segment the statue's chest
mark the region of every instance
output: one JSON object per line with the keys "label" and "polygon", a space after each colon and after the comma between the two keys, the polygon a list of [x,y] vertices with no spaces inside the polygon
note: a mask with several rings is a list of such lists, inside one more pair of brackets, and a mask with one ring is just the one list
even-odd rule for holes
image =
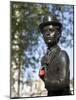
{"label": "statue's chest", "polygon": [[58,61],[59,60],[58,56],[59,57],[60,50],[53,50],[55,51],[51,51],[47,52],[47,53],[44,58],[43,60],[45,61],[43,63],[50,67],[53,67],[50,65]]}
{"label": "statue's chest", "polygon": [[45,70],[46,68],[46,73],[47,77],[52,79],[54,77],[57,79],[60,73],[59,69],[60,71],[60,63],[59,62],[61,58],[59,57],[60,51],[52,51],[54,52],[49,52],[45,55],[44,62],[46,66]]}

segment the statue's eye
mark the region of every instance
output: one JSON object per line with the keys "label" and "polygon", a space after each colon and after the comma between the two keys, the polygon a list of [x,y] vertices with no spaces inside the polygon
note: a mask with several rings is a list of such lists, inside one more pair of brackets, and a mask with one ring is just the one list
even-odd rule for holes
{"label": "statue's eye", "polygon": [[53,32],[55,30],[51,29],[44,29],[43,31],[44,33],[49,32]]}
{"label": "statue's eye", "polygon": [[50,29],[48,29],[48,31],[53,32],[56,30]]}
{"label": "statue's eye", "polygon": [[45,28],[43,29],[43,33],[51,32],[50,33],[58,32],[58,30],[54,28]]}
{"label": "statue's eye", "polygon": [[43,33],[46,33],[48,30],[49,29],[43,29]]}

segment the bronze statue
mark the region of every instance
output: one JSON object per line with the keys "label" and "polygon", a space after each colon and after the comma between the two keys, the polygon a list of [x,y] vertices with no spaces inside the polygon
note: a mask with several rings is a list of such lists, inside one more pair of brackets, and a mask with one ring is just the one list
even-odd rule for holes
{"label": "bronze statue", "polygon": [[51,14],[49,15],[44,16],[43,21],[39,26],[41,32],[42,32],[44,40],[47,45],[48,49],[47,52],[42,59],[41,63],[41,67],[39,71],[39,75],[42,80],[44,81],[45,85],[45,87],[48,91],[48,96],[52,96],[65,95],[69,95],[70,93],[70,86],[69,88],[70,81],[70,77],[69,62],[69,57],[67,53],[65,52],[67,51],[61,50],[61,49],[57,44],[59,41],[61,34],[62,28],[62,24],[57,20],[56,16],[55,16]]}

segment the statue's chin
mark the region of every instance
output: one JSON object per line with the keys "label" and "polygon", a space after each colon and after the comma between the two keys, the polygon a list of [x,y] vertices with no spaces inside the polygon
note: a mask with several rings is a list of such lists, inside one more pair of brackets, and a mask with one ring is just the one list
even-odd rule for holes
{"label": "statue's chin", "polygon": [[48,40],[49,44],[51,41],[52,40]]}
{"label": "statue's chin", "polygon": [[52,46],[56,44],[58,42],[54,41],[53,41],[49,39],[50,40],[46,41],[46,44]]}
{"label": "statue's chin", "polygon": [[52,41],[50,39],[45,42],[50,44]]}

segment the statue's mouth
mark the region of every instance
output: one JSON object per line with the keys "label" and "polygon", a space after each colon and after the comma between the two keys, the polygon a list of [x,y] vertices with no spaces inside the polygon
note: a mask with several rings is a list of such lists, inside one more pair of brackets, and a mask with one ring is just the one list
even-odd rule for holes
{"label": "statue's mouth", "polygon": [[52,40],[53,37],[47,36],[49,37],[46,37],[47,40]]}
{"label": "statue's mouth", "polygon": [[47,38],[46,41],[48,42],[52,42],[52,39],[51,38]]}

